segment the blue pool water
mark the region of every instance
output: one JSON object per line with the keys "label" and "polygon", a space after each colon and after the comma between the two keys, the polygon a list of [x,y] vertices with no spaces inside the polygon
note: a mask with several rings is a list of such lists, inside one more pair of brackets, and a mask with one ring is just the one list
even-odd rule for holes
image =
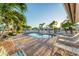
{"label": "blue pool water", "polygon": [[50,38],[52,36],[50,35],[41,34],[37,33],[29,33],[28,35],[33,37],[36,38]]}

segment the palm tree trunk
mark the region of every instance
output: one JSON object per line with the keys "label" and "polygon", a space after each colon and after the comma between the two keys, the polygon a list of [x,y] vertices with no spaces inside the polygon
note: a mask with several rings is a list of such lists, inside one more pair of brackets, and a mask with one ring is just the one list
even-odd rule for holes
{"label": "palm tree trunk", "polygon": [[69,27],[70,33],[73,34],[73,32],[72,27]]}
{"label": "palm tree trunk", "polygon": [[64,29],[66,33],[67,35],[67,29]]}
{"label": "palm tree trunk", "polygon": [[6,25],[2,31],[0,38],[1,40],[3,36],[6,28]]}
{"label": "palm tree trunk", "polygon": [[56,29],[54,29],[54,33],[56,33]]}
{"label": "palm tree trunk", "polygon": [[[0,37],[1,40],[4,34],[5,34],[5,30],[8,29],[9,29],[9,27],[7,23],[6,26],[4,28]],[[8,31],[8,33],[9,33],[9,32]]]}

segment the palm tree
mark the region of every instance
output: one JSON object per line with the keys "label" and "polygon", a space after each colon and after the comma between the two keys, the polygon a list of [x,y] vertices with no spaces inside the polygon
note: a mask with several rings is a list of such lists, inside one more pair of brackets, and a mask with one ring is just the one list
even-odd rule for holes
{"label": "palm tree", "polygon": [[40,25],[39,23],[39,30],[43,30],[43,25],[44,27],[45,23],[41,23]]}
{"label": "palm tree", "polygon": [[57,21],[53,21],[47,26],[55,31],[53,32],[56,33],[56,28],[57,30],[56,24],[57,26]]}
{"label": "palm tree", "polygon": [[39,28],[42,29],[43,29],[43,27],[45,23],[41,23],[40,25],[39,23]]}
{"label": "palm tree", "polygon": [[24,20],[26,20],[23,13],[27,10],[26,4],[22,3],[17,3],[19,4],[15,3],[5,3],[1,4],[0,2],[0,17],[2,17],[2,19],[0,19],[0,21],[2,21],[5,25],[3,32],[2,30],[2,35],[4,33],[5,29],[9,29],[9,26],[12,25],[14,27],[12,28],[16,30],[16,32],[22,32],[23,26],[24,28],[26,24],[25,23],[26,21]]}
{"label": "palm tree", "polygon": [[73,23],[69,20],[68,16],[67,18],[68,19],[61,23],[62,28],[65,30],[66,34],[68,29],[69,31],[70,29],[70,33],[73,34],[74,26],[75,28],[75,23]]}

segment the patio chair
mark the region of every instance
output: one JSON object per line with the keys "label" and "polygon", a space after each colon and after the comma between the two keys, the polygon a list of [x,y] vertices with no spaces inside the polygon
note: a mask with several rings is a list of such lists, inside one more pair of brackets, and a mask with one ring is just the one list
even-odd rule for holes
{"label": "patio chair", "polygon": [[62,40],[63,39],[65,41],[69,41],[75,43],[78,41],[79,41],[79,33],[78,33],[72,37],[65,36],[61,35],[58,36],[58,40]]}
{"label": "patio chair", "polygon": [[77,34],[72,37],[63,36],[59,36],[58,39],[57,43],[55,44],[56,46],[69,51],[74,53],[78,55],[79,55],[79,33]]}
{"label": "patio chair", "polygon": [[70,37],[62,36],[58,37],[58,42],[72,47],[79,48],[79,33],[73,36],[74,37]]}

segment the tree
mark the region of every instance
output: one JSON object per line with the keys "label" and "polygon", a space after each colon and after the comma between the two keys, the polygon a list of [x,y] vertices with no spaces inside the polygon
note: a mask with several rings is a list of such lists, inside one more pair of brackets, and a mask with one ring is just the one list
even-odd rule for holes
{"label": "tree", "polygon": [[9,26],[12,25],[14,30],[17,30],[15,31],[19,33],[22,32],[23,27],[25,27],[26,23],[25,25],[26,20],[25,17],[23,13],[27,10],[26,4],[22,3],[17,3],[19,4],[15,3],[5,3],[1,4],[0,2],[0,17],[3,19],[0,19],[1,22],[5,24],[4,30],[2,31],[2,35],[4,33],[5,29],[9,29]]}
{"label": "tree", "polygon": [[32,30],[38,30],[38,28],[37,27],[33,27]]}
{"label": "tree", "polygon": [[43,30],[43,25],[44,27],[45,23],[41,23],[40,25],[39,23],[39,28],[38,32],[42,30]]}
{"label": "tree", "polygon": [[34,27],[31,29],[39,32],[39,28],[38,27]]}
{"label": "tree", "polygon": [[58,24],[57,21],[53,21],[47,26],[55,31],[53,32],[56,33],[56,29],[57,29],[56,25]]}
{"label": "tree", "polygon": [[26,30],[30,30],[32,27],[30,26],[26,26]]}
{"label": "tree", "polygon": [[45,26],[45,23],[41,23],[40,25],[39,23],[39,27],[42,31],[44,24]]}
{"label": "tree", "polygon": [[62,28],[65,30],[66,34],[69,29],[70,31],[70,33],[73,34],[73,32],[75,25],[74,24],[76,23],[72,23],[68,17],[66,18],[68,19],[61,23]]}

